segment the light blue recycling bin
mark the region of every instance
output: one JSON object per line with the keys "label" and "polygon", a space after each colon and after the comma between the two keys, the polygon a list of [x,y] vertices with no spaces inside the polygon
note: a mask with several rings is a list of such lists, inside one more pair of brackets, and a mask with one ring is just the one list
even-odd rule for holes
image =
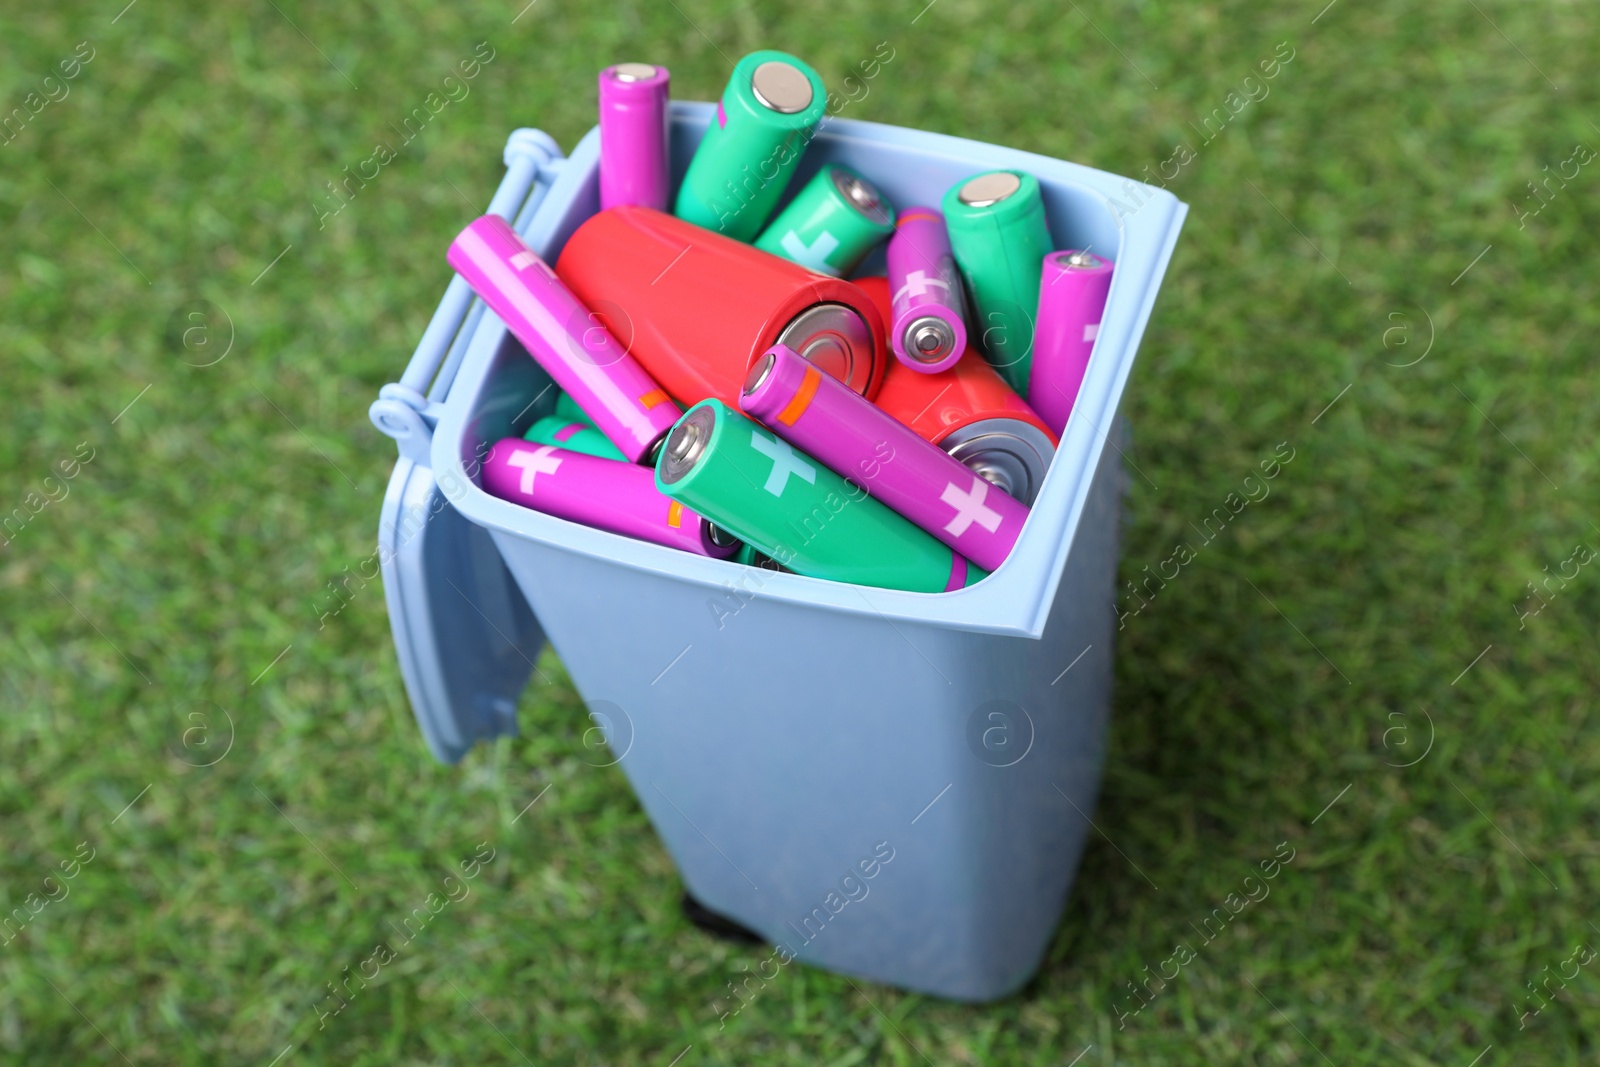
{"label": "light blue recycling bin", "polygon": [[[1065,902],[1095,806],[1109,710],[1122,475],[1118,448],[1108,446],[1134,356],[1187,209],[1169,193],[1080,165],[937,134],[835,118],[814,140],[789,188],[797,189],[824,163],[846,163],[870,177],[895,204],[934,203],[959,179],[1002,166],[1030,171],[1041,181],[1055,246],[1089,248],[1116,261],[1115,278],[1081,394],[1015,551],[988,579],[955,593],[923,594],[857,587],[703,558],[571,523],[491,497],[476,484],[476,461],[496,439],[519,434],[553,405],[549,379],[457,276],[399,383],[383,387],[371,417],[400,447],[379,530],[385,592],[406,689],[432,753],[453,763],[475,742],[515,732],[514,709],[544,638],[553,644],[695,899],[814,966],[954,999],[984,1001],[1015,992],[1039,966]],[[491,204],[550,262],[597,205],[598,130],[590,130],[569,159],[540,131],[518,130],[506,146],[507,175]],[[674,177],[680,179],[715,105],[677,102],[670,108]],[[863,273],[881,272],[881,251]]]}

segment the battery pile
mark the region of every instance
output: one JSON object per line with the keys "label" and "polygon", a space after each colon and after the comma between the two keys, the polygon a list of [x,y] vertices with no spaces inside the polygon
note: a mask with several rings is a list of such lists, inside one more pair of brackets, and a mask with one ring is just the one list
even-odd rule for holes
{"label": "battery pile", "polygon": [[[599,75],[600,209],[572,233],[552,270],[498,215],[476,219],[452,242],[448,259],[561,389],[553,414],[494,446],[483,463],[483,488],[506,500],[580,523],[699,554],[862,585],[935,593],[969,586],[1000,565],[1016,542],[1083,379],[1110,285],[1112,263],[1083,249],[1053,250],[1039,182],[1027,173],[1005,169],[970,176],[948,190],[939,207],[891,204],[870,179],[839,163],[826,163],[773,215],[825,112],[826,91],[813,68],[785,52],[757,51],[739,61],[675,196],[669,186],[666,68],[635,62],[609,67]],[[851,277],[866,256],[885,240],[887,277]]]}

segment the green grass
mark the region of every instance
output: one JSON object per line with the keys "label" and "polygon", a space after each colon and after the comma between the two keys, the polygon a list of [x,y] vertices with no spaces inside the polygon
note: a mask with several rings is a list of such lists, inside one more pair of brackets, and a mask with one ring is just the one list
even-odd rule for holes
{"label": "green grass", "polygon": [[[0,515],[62,489],[44,479],[83,442],[94,458],[0,551],[0,908],[18,908],[83,841],[94,857],[0,952],[0,1061],[19,1064],[660,1064],[805,1064],[1068,1064],[1263,1064],[1550,1065],[1595,1062],[1600,965],[1592,964],[1520,1028],[1527,983],[1555,973],[1596,928],[1600,567],[1585,567],[1535,616],[1525,589],[1600,537],[1595,356],[1600,169],[1590,164],[1521,225],[1511,206],[1581,143],[1600,149],[1591,10],[1576,4],[1453,3],[1293,5],[1110,3],[980,5],[971,0],[817,8],[724,0],[605,4],[412,5],[202,4],[104,0],[0,15],[0,115],[22,103],[82,40],[94,58],[0,153],[0,357],[9,405],[0,439]],[[1119,636],[1112,743],[1094,839],[1045,965],[1023,993],[991,1007],[957,1006],[794,966],[724,1030],[713,1003],[765,954],[708,940],[678,914],[676,875],[619,771],[586,764],[581,704],[552,656],[520,709],[523,734],[445,769],[427,758],[404,696],[376,583],[319,631],[325,582],[369,556],[393,447],[367,423],[367,405],[404,364],[444,285],[446,243],[497,183],[506,132],[537,124],[569,147],[591,125],[594,71],[624,57],[667,62],[678,97],[710,99],[745,50],[782,46],[837,80],[886,40],[897,54],[846,115],[948,132],[1138,175],[1188,141],[1195,156],[1169,184],[1193,208],[1126,397],[1136,441],[1122,579],[1164,559],[1282,441],[1296,458]],[[1296,860],[1150,1007],[1118,1024],[1128,988],[1285,840]],[[496,54],[475,80],[325,229],[310,206],[484,40]],[[482,841],[496,858],[346,1009],[320,1029],[315,1005]],[[232,320],[232,351],[209,368],[168,339],[168,316],[208,299]],[[1286,40],[1295,58],[1207,145],[1191,129]]]}

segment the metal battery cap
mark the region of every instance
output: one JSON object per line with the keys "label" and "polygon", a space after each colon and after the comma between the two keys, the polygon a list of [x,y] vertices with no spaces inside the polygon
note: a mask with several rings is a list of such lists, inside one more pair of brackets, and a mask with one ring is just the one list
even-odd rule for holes
{"label": "metal battery cap", "polygon": [[743,394],[748,396],[756,392],[769,376],[775,365],[776,356],[769,350],[751,367],[743,386]]}
{"label": "metal battery cap", "polygon": [[871,379],[872,371],[873,337],[864,319],[852,308],[842,303],[826,302],[813,305],[794,317],[776,339],[776,343],[785,345],[825,372],[842,381],[857,393],[864,393]]}
{"label": "metal battery cap", "polygon": [[996,171],[974,177],[965,183],[958,194],[959,201],[968,206],[977,208],[986,207],[1006,200],[1021,189],[1022,181],[1017,175],[1008,171]]}
{"label": "metal battery cap", "polygon": [[920,362],[934,363],[942,360],[953,351],[955,343],[955,332],[948,322],[938,316],[924,316],[910,322],[902,334],[902,346],[905,352]]}
{"label": "metal battery cap", "polygon": [[1054,258],[1057,264],[1070,270],[1097,269],[1105,265],[1105,260],[1086,251],[1057,253]]}
{"label": "metal battery cap", "polygon": [[658,470],[663,483],[673,484],[693,470],[704,455],[711,438],[716,419],[715,408],[699,406],[678,422],[670,433],[658,464]]}
{"label": "metal battery cap", "polygon": [[716,524],[708,522],[707,527],[708,538],[712,544],[720,548],[740,544],[740,539],[731,533]]}
{"label": "metal battery cap", "polygon": [[991,483],[1004,490],[1024,505],[1032,507],[1054,452],[1054,447],[1044,432],[1032,424],[1016,419],[1001,417],[981,420],[953,431],[939,442],[940,447]]}
{"label": "metal battery cap", "polygon": [[879,225],[888,225],[889,217],[883,206],[881,196],[875,186],[863,178],[837,165],[831,171],[831,178],[836,189],[846,201],[861,214]]}
{"label": "metal battery cap", "polygon": [[638,63],[623,63],[612,68],[612,74],[616,80],[629,83],[651,79],[657,74],[658,68],[650,64]]}
{"label": "metal battery cap", "polygon": [[814,98],[814,91],[809,78],[797,67],[784,61],[772,60],[758,65],[751,76],[751,90],[758,102],[768,109],[783,114],[798,114],[811,106]]}

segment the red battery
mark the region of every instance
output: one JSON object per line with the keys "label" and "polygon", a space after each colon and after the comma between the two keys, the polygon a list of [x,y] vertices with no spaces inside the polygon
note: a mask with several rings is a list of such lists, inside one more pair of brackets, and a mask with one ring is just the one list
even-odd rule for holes
{"label": "red battery", "polygon": [[[999,374],[970,343],[959,361],[948,370],[926,375],[891,359],[875,403],[925,439],[936,444],[1023,503],[1031,506],[1059,439],[1033,409],[1005,383]],[[859,278],[853,283],[870,297],[886,321],[890,321],[891,296],[886,277]]]}
{"label": "red battery", "polygon": [[870,400],[877,395],[889,363],[884,313],[853,283],[821,275],[792,262],[664,213],[638,206],[619,206],[593,215],[570,237],[556,264],[557,275],[588,306],[607,316],[612,330],[659,384],[686,406],[714,396],[735,409],[749,368],[772,345],[782,343]]}

